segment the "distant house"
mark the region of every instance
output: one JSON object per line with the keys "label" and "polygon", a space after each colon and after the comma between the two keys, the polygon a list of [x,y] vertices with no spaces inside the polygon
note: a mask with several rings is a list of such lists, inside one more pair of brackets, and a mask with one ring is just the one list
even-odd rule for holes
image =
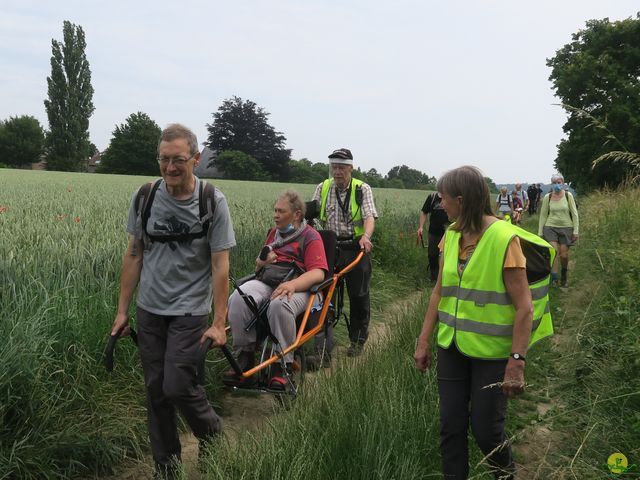
{"label": "distant house", "polygon": [[101,159],[101,155],[105,153],[104,152],[96,151],[96,152],[88,161],[87,168],[87,172],[90,173],[95,173],[97,168],[100,164]]}
{"label": "distant house", "polygon": [[[44,154],[40,154],[38,162],[33,163],[29,164],[31,165],[31,170],[46,170],[46,154],[42,153]],[[28,165],[26,168],[29,169]]]}
{"label": "distant house", "polygon": [[195,175],[201,178],[222,178],[223,176],[219,169],[215,165],[210,167],[208,166],[210,162],[215,162],[216,157],[216,153],[212,150],[207,147],[204,147],[201,153],[200,161],[198,166],[194,170]]}

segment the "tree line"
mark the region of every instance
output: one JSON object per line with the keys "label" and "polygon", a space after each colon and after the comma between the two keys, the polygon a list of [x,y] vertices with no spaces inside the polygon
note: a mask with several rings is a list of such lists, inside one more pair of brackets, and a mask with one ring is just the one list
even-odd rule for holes
{"label": "tree line", "polygon": [[[551,70],[550,81],[568,116],[563,129],[566,135],[559,144],[555,161],[556,168],[579,189],[619,185],[633,170],[640,171],[640,13],[634,18],[613,22],[607,19],[587,21],[585,28],[572,35],[572,40],[546,61]],[[64,21],[62,42],[52,39],[51,74],[47,79],[47,98],[44,102],[49,124],[46,131],[34,117],[25,115],[12,117],[0,122],[0,166],[20,167],[44,158],[48,170],[86,171],[88,158],[98,151],[89,138],[89,120],[94,111],[90,66],[85,53],[86,41],[82,27]],[[207,126],[208,138],[204,144],[216,153],[214,164],[224,178],[307,183],[316,183],[328,176],[327,163],[313,163],[306,159],[292,159],[284,135],[269,124],[267,112],[253,102],[235,96],[224,101]],[[115,127],[110,144],[102,156],[98,171],[112,173],[157,175],[156,153],[160,127],[145,113],[136,111]],[[376,187],[434,189],[435,178],[405,165],[397,165],[384,175],[375,169],[353,171],[355,176]]]}

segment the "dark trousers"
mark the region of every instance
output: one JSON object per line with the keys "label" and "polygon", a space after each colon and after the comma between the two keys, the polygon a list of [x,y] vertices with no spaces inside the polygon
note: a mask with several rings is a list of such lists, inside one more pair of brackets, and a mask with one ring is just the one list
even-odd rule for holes
{"label": "dark trousers", "polygon": [[163,316],[152,314],[138,307],[137,314],[139,351],[144,373],[147,396],[147,412],[150,438],[153,456],[156,464],[165,466],[180,460],[181,449],[177,427],[176,406],[197,438],[202,441],[207,441],[222,430],[222,422],[209,404],[203,387],[197,383],[197,352],[202,335],[207,327],[207,316]]}
{"label": "dark trousers", "polygon": [[[369,291],[372,267],[370,254],[365,253],[361,260],[345,277],[346,284],[350,305],[349,337],[352,343],[364,344],[368,337],[368,330],[370,318],[370,295]],[[355,250],[340,249],[338,264],[338,268],[343,268],[349,264],[355,259],[359,252]]]}
{"label": "dark trousers", "polygon": [[440,252],[438,246],[444,234],[444,232],[441,234],[435,234],[429,233],[428,236],[428,251],[427,249],[430,277],[431,281],[435,282],[437,280],[439,269],[439,260]]}
{"label": "dark trousers", "polygon": [[483,388],[481,387],[503,381],[507,360],[481,360],[462,355],[453,343],[447,350],[438,346],[437,369],[438,385],[440,400],[441,439],[440,444],[444,478],[455,480],[466,480],[469,474],[468,433],[469,422],[477,443],[484,456],[494,451],[488,458],[489,465],[496,478],[510,479],[513,471],[513,464],[510,445],[501,446],[507,438],[504,429],[507,405],[507,399],[500,387]]}

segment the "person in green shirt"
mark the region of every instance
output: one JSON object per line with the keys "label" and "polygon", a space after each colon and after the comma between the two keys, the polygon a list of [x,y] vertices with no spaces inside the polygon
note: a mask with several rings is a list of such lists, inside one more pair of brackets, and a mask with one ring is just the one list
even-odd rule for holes
{"label": "person in green shirt", "polygon": [[566,288],[569,259],[569,247],[575,244],[579,235],[579,218],[575,201],[572,194],[564,188],[564,177],[560,174],[554,174],[551,179],[552,187],[551,192],[544,196],[540,210],[538,234],[546,240],[553,246],[557,253],[552,272],[552,285],[558,285],[558,256],[561,264],[560,286]]}

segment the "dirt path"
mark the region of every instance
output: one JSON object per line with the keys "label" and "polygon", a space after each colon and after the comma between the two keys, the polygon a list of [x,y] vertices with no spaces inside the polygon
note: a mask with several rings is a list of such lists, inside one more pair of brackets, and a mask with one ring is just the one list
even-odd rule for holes
{"label": "dirt path", "polygon": [[[531,390],[535,398],[546,398],[548,401],[530,401],[531,407],[537,415],[537,419],[529,426],[517,433],[513,448],[520,461],[517,480],[541,480],[549,478],[549,472],[554,470],[548,458],[548,453],[554,450],[554,445],[562,441],[562,433],[554,425],[554,419],[566,408],[557,392],[557,378],[545,373],[546,384],[534,385]],[[572,336],[572,330],[566,325],[565,318],[575,310],[583,309],[585,305],[589,305],[589,299],[595,297],[593,290],[587,289],[587,291],[561,287],[560,292],[552,301],[554,333],[550,339],[551,345],[550,355],[556,360],[562,357],[563,353],[572,350],[571,344],[575,340]],[[575,266],[575,261],[571,260],[569,266],[571,272]],[[560,306],[560,310],[555,309]],[[560,476],[556,478],[565,478]]]}
{"label": "dirt path", "polygon": [[[257,429],[278,412],[282,412],[274,396],[266,394],[256,394],[240,392],[224,392],[220,399],[220,407],[219,412],[224,422],[224,434],[229,442],[234,442],[239,433]],[[369,340],[369,346],[373,345],[384,339],[389,329],[390,321],[400,316],[419,301],[424,292],[416,291],[388,306],[382,311],[372,312],[372,317]],[[100,478],[104,480],[133,480],[152,479],[153,469],[153,459],[149,453],[140,461],[131,460],[122,470],[115,475]],[[202,477],[197,470],[198,440],[189,432],[181,434],[180,439],[182,447],[182,459],[188,479],[198,480]],[[315,374],[309,372],[305,381],[305,388],[313,388]],[[334,351],[333,360],[344,355],[346,347],[336,346]],[[365,357],[372,349],[366,348],[361,357]]]}

